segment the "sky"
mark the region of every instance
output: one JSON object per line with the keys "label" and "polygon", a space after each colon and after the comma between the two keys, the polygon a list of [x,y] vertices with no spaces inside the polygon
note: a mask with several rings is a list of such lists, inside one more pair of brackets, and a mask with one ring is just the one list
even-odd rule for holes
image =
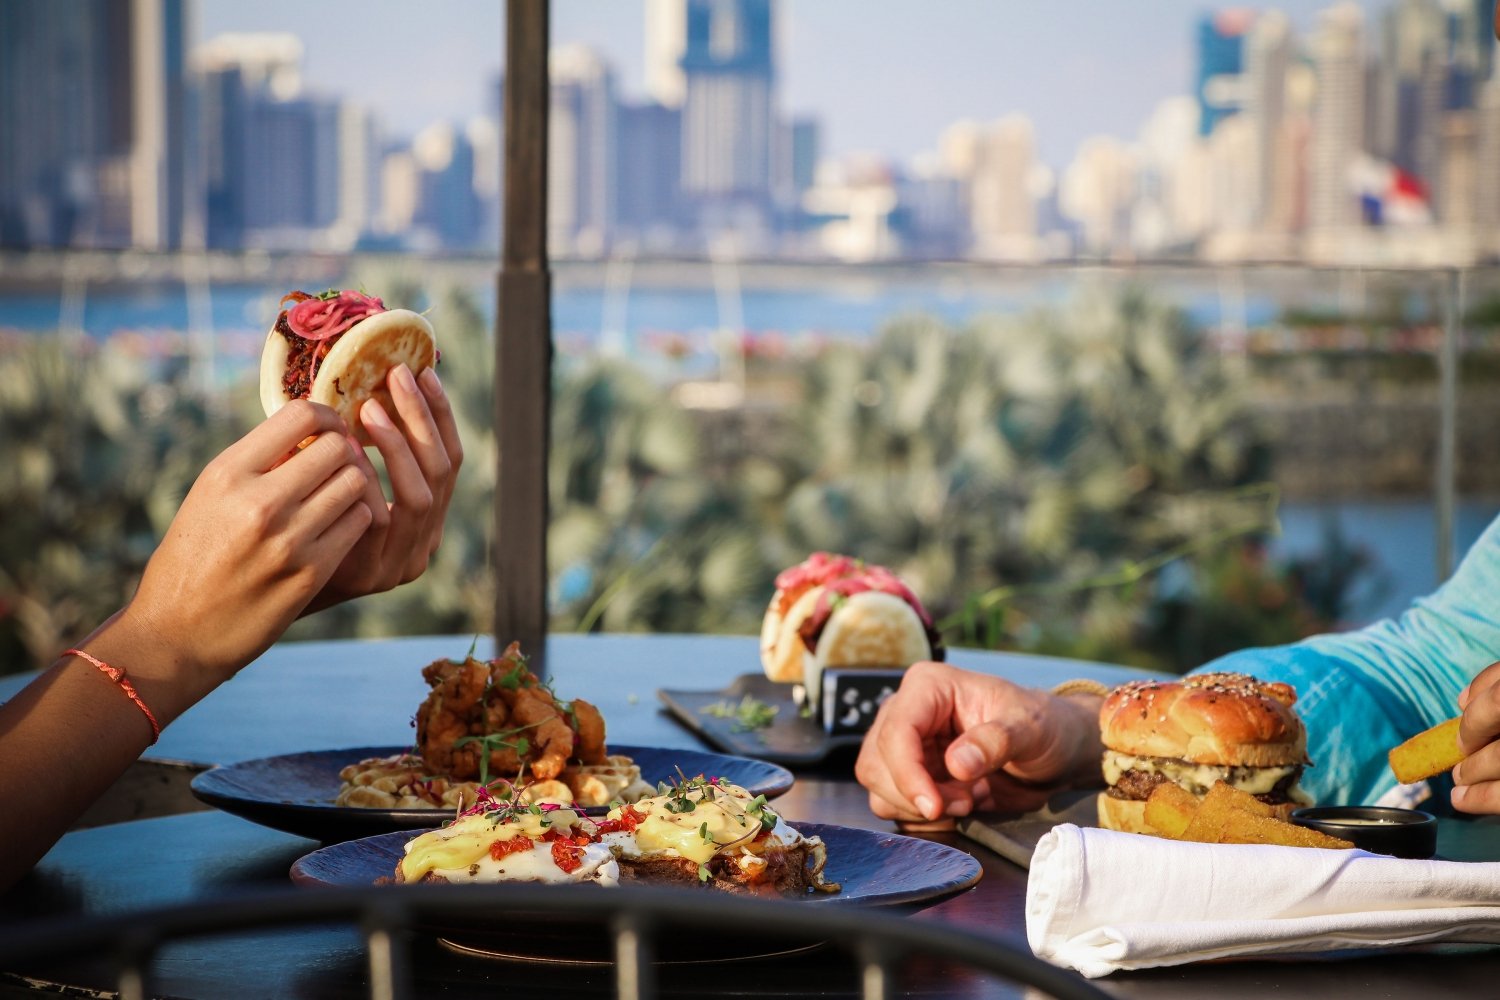
{"label": "sky", "polygon": [[[1228,5],[1174,0],[780,0],[777,29],[782,41],[781,106],[789,113],[814,115],[822,121],[825,154],[876,152],[903,161],[935,147],[942,129],[960,119],[988,120],[1019,112],[1034,120],[1040,158],[1056,168],[1067,164],[1084,138],[1102,133],[1132,139],[1162,99],[1192,91],[1195,22],[1204,13]],[[491,86],[503,59],[503,4],[495,0],[256,0],[198,0],[196,33],[201,40],[229,31],[290,31],[302,37],[305,49],[304,80],[318,92],[366,103],[397,135],[410,135],[437,120],[461,121],[490,110]],[[552,0],[552,44],[591,44],[614,64],[624,96],[643,97],[643,5],[637,0]],[[1285,0],[1275,5],[1287,13],[1301,36],[1310,32],[1332,0]],[[1390,0],[1360,0],[1370,22]]]}

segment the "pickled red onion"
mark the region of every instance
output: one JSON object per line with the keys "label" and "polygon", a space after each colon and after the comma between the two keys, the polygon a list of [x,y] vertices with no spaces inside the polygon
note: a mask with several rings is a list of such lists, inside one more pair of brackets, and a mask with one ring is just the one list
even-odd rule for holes
{"label": "pickled red onion", "polygon": [[381,299],[351,290],[345,290],[331,298],[309,298],[296,304],[287,311],[287,324],[294,333],[307,340],[322,341],[341,334],[363,319],[386,310]]}

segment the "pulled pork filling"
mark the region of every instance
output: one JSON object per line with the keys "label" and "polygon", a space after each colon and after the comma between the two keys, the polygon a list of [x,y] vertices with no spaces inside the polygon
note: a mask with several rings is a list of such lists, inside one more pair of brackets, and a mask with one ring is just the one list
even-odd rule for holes
{"label": "pulled pork filling", "polygon": [[1305,765],[1299,764],[1270,767],[1224,766],[1201,764],[1175,758],[1141,757],[1106,751],[1104,758],[1104,776],[1108,785],[1107,794],[1115,798],[1144,801],[1156,786],[1164,782],[1174,782],[1197,795],[1204,795],[1218,779],[1269,804],[1274,805],[1292,802],[1307,804],[1305,793],[1297,786]]}
{"label": "pulled pork filling", "polygon": [[288,323],[287,312],[283,311],[278,318],[275,329],[287,340],[289,350],[286,369],[283,374],[282,386],[290,399],[304,399],[310,394],[314,370],[314,359],[329,349],[331,342],[308,340],[295,334]]}

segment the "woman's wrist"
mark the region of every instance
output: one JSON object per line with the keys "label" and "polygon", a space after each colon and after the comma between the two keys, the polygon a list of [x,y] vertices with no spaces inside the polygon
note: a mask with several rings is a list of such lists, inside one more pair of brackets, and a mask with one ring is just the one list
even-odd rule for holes
{"label": "woman's wrist", "polygon": [[164,727],[220,684],[224,678],[213,677],[214,671],[197,662],[190,650],[175,640],[171,630],[157,627],[127,607],[108,619],[83,640],[73,646],[126,673],[141,698]]}

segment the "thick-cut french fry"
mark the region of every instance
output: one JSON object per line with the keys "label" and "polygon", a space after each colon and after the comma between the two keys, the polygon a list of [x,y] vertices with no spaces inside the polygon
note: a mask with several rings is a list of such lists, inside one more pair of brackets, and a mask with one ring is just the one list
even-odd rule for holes
{"label": "thick-cut french fry", "polygon": [[1351,842],[1274,818],[1240,810],[1230,810],[1217,843],[1234,844],[1266,844],[1282,846],[1336,849],[1350,849],[1354,847]]}
{"label": "thick-cut french fry", "polygon": [[1414,736],[1388,752],[1391,769],[1400,783],[1407,784],[1423,780],[1448,771],[1464,759],[1465,755],[1458,747],[1458,731],[1460,718],[1455,717]]}
{"label": "thick-cut french fry", "polygon": [[1221,804],[1227,808],[1238,809],[1268,817],[1275,815],[1273,808],[1247,792],[1237,789],[1220,779],[1211,787],[1204,800],[1205,804],[1213,803],[1217,806]]}
{"label": "thick-cut french fry", "polygon": [[1207,843],[1218,843],[1231,812],[1240,811],[1233,798],[1222,794],[1217,796],[1205,796],[1182,835],[1182,839]]}
{"label": "thick-cut french fry", "polygon": [[1175,839],[1182,838],[1199,807],[1199,798],[1173,782],[1167,781],[1159,784],[1152,790],[1145,804],[1144,817],[1147,824],[1160,834]]}

